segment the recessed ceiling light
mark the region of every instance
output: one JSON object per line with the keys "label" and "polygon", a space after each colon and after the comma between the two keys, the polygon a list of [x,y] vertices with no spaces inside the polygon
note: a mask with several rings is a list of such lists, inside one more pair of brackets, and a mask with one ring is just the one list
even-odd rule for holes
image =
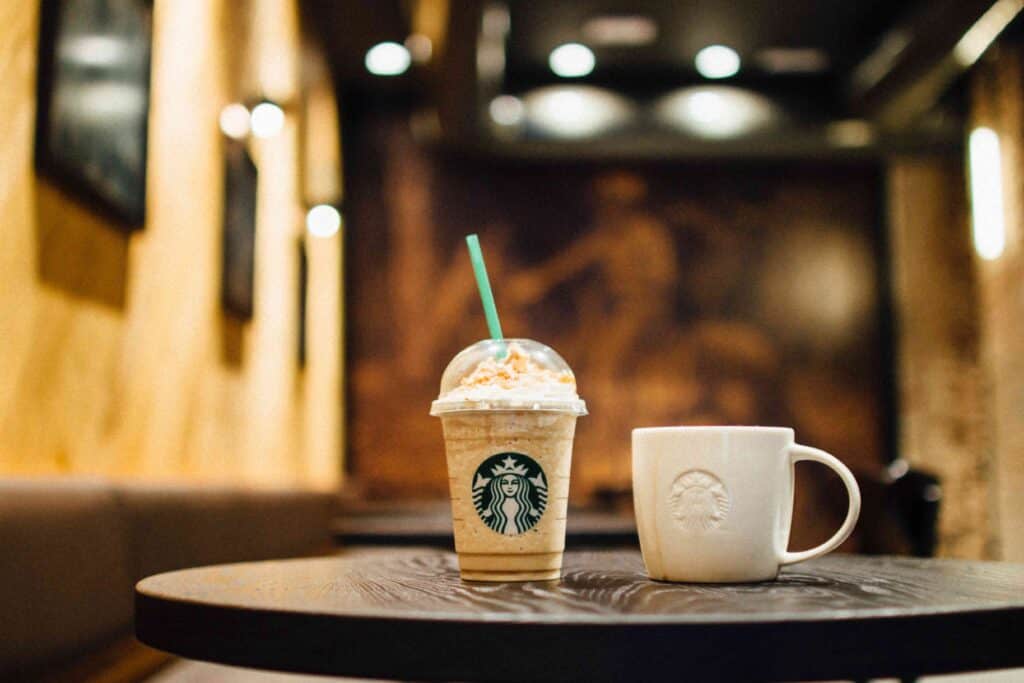
{"label": "recessed ceiling light", "polygon": [[409,50],[404,46],[394,42],[382,42],[374,46],[367,51],[365,58],[365,66],[371,74],[382,76],[395,76],[404,73],[409,67],[411,63],[411,56]]}
{"label": "recessed ceiling light", "polygon": [[568,43],[555,48],[549,56],[549,66],[556,75],[567,78],[583,77],[591,73],[595,65],[595,57],[592,51],[584,45],[577,43]]}
{"label": "recessed ceiling light", "polygon": [[655,109],[657,116],[668,125],[698,137],[713,139],[723,139],[739,137],[764,128],[779,118],[779,113],[775,104],[764,96],[741,88],[716,85],[704,85],[684,88],[669,94],[657,102]]}
{"label": "recessed ceiling light", "polygon": [[524,100],[527,121],[538,129],[555,137],[570,138],[584,138],[606,132],[627,122],[634,111],[628,100],[608,90],[587,86],[563,85],[540,88],[525,95]]}
{"label": "recessed ceiling light", "polygon": [[741,60],[737,52],[728,46],[722,45],[710,45],[700,50],[695,57],[695,65],[698,72],[707,79],[721,79],[735,75],[740,69]]}
{"label": "recessed ceiling light", "polygon": [[594,17],[586,21],[582,27],[582,34],[591,44],[605,46],[636,46],[649,44],[655,41],[658,35],[658,25],[652,18],[642,15],[606,15]]}

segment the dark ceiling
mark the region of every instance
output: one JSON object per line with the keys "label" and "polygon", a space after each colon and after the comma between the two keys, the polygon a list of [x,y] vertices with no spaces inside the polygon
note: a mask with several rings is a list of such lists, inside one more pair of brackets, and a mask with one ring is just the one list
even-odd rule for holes
{"label": "dark ceiling", "polygon": [[339,82],[384,85],[388,82],[369,76],[364,67],[364,58],[368,49],[379,42],[388,41],[402,42],[410,31],[409,15],[405,3],[395,0],[304,0],[301,4],[304,24],[323,43],[336,76]]}
{"label": "dark ceiling", "polygon": [[[655,20],[659,31],[653,44],[628,47],[595,47],[599,65],[588,80],[602,80],[617,77],[646,80],[669,73],[676,79],[695,79],[693,55],[707,44],[720,43],[732,46],[747,60],[763,48],[813,48],[826,54],[830,73],[846,71],[876,45],[882,34],[916,5],[929,0],[694,0],[678,2],[667,0],[513,0],[507,4],[511,20],[507,51],[508,79],[553,80],[547,65],[549,52],[560,43],[584,41],[580,31],[587,19],[599,16],[641,15]],[[410,31],[409,3],[398,0],[309,0],[303,5],[308,24],[324,39],[339,77],[347,81],[371,82],[363,67],[363,58],[368,47],[385,40],[401,42]],[[451,12],[479,13],[485,2],[453,0]],[[475,41],[476,35],[452,35],[450,41]],[[756,69],[748,70],[741,78],[765,76]]]}
{"label": "dark ceiling", "polygon": [[[525,94],[539,86],[570,83],[601,86],[643,104],[671,90],[699,84],[724,83],[766,96],[786,109],[789,129],[782,143],[754,144],[741,139],[707,142],[676,135],[660,138],[633,127],[614,149],[624,150],[633,138],[654,149],[707,154],[719,149],[741,154],[754,150],[785,153],[787,143],[796,154],[830,145],[823,132],[834,122],[850,119],[864,120],[878,133],[871,144],[876,150],[902,144],[959,144],[961,122],[956,97],[949,94],[968,65],[950,65],[953,45],[994,4],[994,0],[555,0],[448,0],[447,42],[436,51],[444,56],[394,79],[369,76],[362,62],[368,48],[383,40],[401,41],[409,35],[417,2],[444,3],[440,0],[308,0],[304,5],[304,21],[324,43],[341,92],[365,95],[401,93],[440,109],[447,139],[488,141],[487,101],[499,93]],[[657,24],[657,37],[647,45],[603,46],[587,39],[583,26],[597,16],[642,16]],[[498,80],[482,78],[475,67],[485,11],[496,7],[507,9],[509,29],[504,43],[505,69]],[[597,57],[594,72],[582,78],[567,80],[556,77],[547,65],[552,48],[571,41],[589,44]],[[694,54],[711,43],[732,46],[744,61],[739,75],[722,81],[706,81],[694,69]],[[818,56],[816,69],[779,70],[768,67],[763,55],[780,49]],[[900,47],[892,55],[880,54],[896,41]],[[545,149],[562,144],[553,139]],[[516,142],[530,143],[529,135]]]}
{"label": "dark ceiling", "polygon": [[510,73],[546,72],[548,54],[557,45],[568,42],[587,42],[581,30],[587,20],[599,16],[641,15],[653,19],[658,27],[657,39],[652,44],[629,47],[594,48],[599,61],[593,77],[600,79],[602,70],[628,77],[642,77],[651,72],[675,74],[677,79],[697,79],[692,60],[699,49],[711,44],[726,44],[737,50],[747,63],[763,48],[812,48],[823,52],[834,69],[844,70],[861,58],[878,40],[881,34],[916,3],[903,0],[730,0],[693,0],[681,2],[646,0],[577,0],[573,1],[519,0],[510,4],[511,30],[508,44]]}

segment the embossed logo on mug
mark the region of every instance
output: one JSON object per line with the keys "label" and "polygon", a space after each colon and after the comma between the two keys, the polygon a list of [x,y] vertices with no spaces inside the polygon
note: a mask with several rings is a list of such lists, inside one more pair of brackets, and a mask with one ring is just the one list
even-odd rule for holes
{"label": "embossed logo on mug", "polygon": [[695,469],[680,474],[673,483],[670,499],[670,505],[674,519],[684,528],[693,531],[708,531],[720,526],[730,510],[730,501],[728,493],[723,484],[716,476],[709,472]]}

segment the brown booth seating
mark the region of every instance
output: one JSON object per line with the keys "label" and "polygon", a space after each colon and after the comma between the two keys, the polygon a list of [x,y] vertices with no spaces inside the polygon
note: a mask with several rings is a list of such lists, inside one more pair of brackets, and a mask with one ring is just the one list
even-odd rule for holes
{"label": "brown booth seating", "polygon": [[28,678],[63,667],[132,634],[133,584],[147,575],[190,566],[303,555],[327,551],[330,546],[329,525],[333,509],[334,495],[307,491],[267,491],[197,485],[125,483],[95,478],[0,478],[0,680]]}

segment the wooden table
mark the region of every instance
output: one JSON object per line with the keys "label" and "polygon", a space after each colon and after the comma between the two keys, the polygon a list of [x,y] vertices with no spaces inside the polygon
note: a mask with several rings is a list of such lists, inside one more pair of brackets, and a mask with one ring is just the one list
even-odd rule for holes
{"label": "wooden table", "polygon": [[486,585],[460,582],[453,553],[429,549],[369,550],[333,557],[224,565],[178,571],[146,578],[136,588],[136,632],[142,642],[183,656],[243,666],[295,672],[419,680],[508,681],[543,680],[812,680],[914,675],[1024,666],[1024,566],[998,563],[834,555],[785,569],[778,582],[729,586],[698,586],[652,582],[646,578],[638,551],[569,552],[561,582]]}

